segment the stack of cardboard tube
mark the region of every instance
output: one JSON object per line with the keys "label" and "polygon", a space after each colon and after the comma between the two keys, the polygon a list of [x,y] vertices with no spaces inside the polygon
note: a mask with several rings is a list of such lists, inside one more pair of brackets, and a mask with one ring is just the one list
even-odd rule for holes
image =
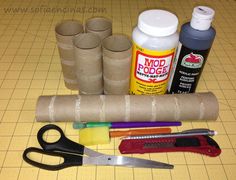
{"label": "stack of cardboard tube", "polygon": [[112,23],[109,19],[101,17],[95,17],[86,20],[84,30],[82,25],[79,21],[71,20],[63,21],[56,26],[55,30],[58,43],[59,54],[60,54],[63,73],[66,87],[73,90],[77,89],[82,95],[103,94],[128,94],[129,92],[130,69],[131,59],[131,51],[132,45],[130,39],[124,35],[112,35]]}
{"label": "stack of cardboard tube", "polygon": [[130,39],[124,35],[112,35],[112,25],[111,21],[105,18],[99,17],[88,19],[85,24],[85,30],[79,21],[73,20],[63,21],[57,25],[55,29],[57,42],[61,61],[65,84],[67,88],[79,90],[79,95],[69,95],[39,96],[36,108],[36,120],[42,122],[42,121],[55,122],[75,121],[80,122],[98,121],[102,122],[131,121],[162,121],[203,120],[216,120],[219,112],[219,105],[217,99],[213,93],[209,92],[205,93],[179,94],[151,96],[145,95],[128,95],[129,91],[130,71],[132,45]]}

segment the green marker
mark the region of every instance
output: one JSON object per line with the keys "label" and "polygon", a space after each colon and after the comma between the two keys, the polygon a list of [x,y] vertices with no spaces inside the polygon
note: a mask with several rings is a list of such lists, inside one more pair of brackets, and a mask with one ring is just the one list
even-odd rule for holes
{"label": "green marker", "polygon": [[111,122],[89,122],[85,123],[75,122],[73,124],[73,128],[75,129],[79,129],[91,127],[101,127],[105,126],[109,127],[113,126],[111,124]]}

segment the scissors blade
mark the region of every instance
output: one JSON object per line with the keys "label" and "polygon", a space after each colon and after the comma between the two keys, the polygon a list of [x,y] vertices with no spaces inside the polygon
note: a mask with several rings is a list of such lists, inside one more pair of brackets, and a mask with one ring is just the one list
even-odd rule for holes
{"label": "scissors blade", "polygon": [[151,168],[168,169],[173,169],[174,167],[173,165],[165,163],[149,160],[137,158],[121,156],[105,155],[101,156],[95,157],[83,157],[83,164],[92,164],[96,165],[113,166],[121,166],[134,167],[147,168]]}

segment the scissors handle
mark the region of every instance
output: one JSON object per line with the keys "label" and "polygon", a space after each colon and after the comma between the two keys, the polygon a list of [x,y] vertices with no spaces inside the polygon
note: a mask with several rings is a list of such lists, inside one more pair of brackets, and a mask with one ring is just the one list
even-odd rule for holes
{"label": "scissors handle", "polygon": [[[66,137],[63,132],[61,128],[55,125],[51,124],[43,126],[38,132],[37,137],[39,143],[43,149],[43,150],[48,151],[59,151],[63,152],[74,153],[82,155],[84,154],[84,146],[80,144],[74,142],[67,138]],[[55,130],[59,132],[60,134],[60,139],[55,142],[46,142],[43,138],[43,134],[49,130]]]}
{"label": "scissors handle", "polygon": [[[38,148],[32,147],[30,147],[25,150],[23,154],[23,159],[28,163],[39,168],[45,169],[46,170],[50,170],[54,171],[62,169],[73,166],[81,166],[83,163],[83,157],[78,155],[68,154],[63,153],[59,152],[51,152],[43,150]],[[46,164],[39,162],[33,160],[29,158],[29,153],[33,153],[32,152],[40,154],[43,154],[63,158],[64,161],[63,162],[56,165],[52,165]]]}

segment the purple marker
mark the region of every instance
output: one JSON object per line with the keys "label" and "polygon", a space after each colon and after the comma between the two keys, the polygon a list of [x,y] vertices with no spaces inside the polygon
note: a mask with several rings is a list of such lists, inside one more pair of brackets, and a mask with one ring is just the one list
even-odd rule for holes
{"label": "purple marker", "polygon": [[151,127],[157,127],[174,126],[181,126],[182,124],[181,122],[177,121],[158,121],[154,122],[90,122],[84,123],[76,122],[75,121],[73,125],[74,129],[79,129],[89,127],[96,127],[107,126],[111,128],[134,128]]}

